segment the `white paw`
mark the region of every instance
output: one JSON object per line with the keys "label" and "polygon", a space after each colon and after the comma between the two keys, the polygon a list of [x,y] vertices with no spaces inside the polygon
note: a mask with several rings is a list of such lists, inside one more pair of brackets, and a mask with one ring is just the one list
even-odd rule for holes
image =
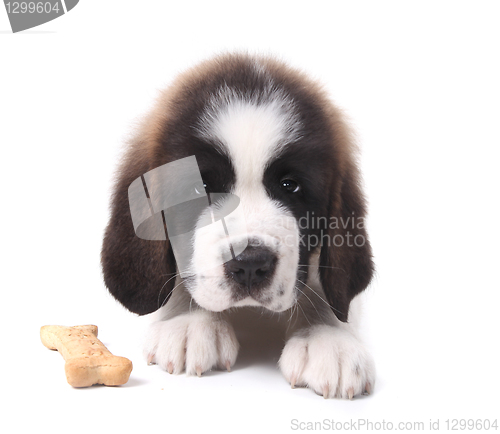
{"label": "white paw", "polygon": [[144,346],[144,354],[149,363],[155,363],[170,373],[179,374],[185,370],[187,374],[197,374],[198,376],[214,367],[218,367],[229,370],[235,363],[239,347],[234,331],[231,325],[224,320],[218,319],[208,312],[197,311],[181,315],[168,320],[156,322],[151,325],[146,336]]}
{"label": "white paw", "polygon": [[293,336],[287,341],[279,361],[280,368],[286,379],[291,383],[292,387],[299,386],[307,386],[326,398],[338,397],[351,399],[355,396],[364,393],[370,393],[374,385],[375,377],[374,365],[371,357],[362,344],[354,335],[337,327],[318,325],[305,330]]}

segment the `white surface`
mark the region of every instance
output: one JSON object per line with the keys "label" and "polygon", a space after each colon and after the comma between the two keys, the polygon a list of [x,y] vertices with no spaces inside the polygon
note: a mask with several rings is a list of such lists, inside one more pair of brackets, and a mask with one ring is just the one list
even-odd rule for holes
{"label": "white surface", "polygon": [[[68,15],[22,34],[10,34],[6,14],[0,10],[0,135],[2,293],[2,394],[8,405],[3,404],[1,425],[34,431],[71,432],[135,429],[144,432],[194,432],[206,429],[222,432],[287,432],[293,430],[292,419],[303,422],[366,420],[372,422],[424,422],[440,420],[440,429],[445,431],[447,418],[498,418],[499,362],[498,202],[500,129],[499,5],[494,2],[228,2],[189,2],[117,1],[95,2],[83,0]],[[99,258],[102,235],[107,221],[111,179],[121,147],[136,120],[148,109],[156,94],[180,71],[217,52],[233,48],[276,54],[320,79],[350,117],[363,150],[362,165],[370,207],[369,228],[379,273],[368,293],[366,330],[379,372],[374,395],[353,401],[325,400],[306,389],[291,390],[275,366],[281,343],[240,336],[243,350],[233,372],[196,377],[172,376],[143,362],[139,339],[147,320],[128,313],[108,295],[102,281]],[[65,383],[62,357],[45,349],[39,341],[39,327],[45,324],[80,324],[97,323],[101,339],[113,353],[131,358],[135,367],[126,387],[73,389]],[[257,320],[256,333],[264,339],[274,337]]]}

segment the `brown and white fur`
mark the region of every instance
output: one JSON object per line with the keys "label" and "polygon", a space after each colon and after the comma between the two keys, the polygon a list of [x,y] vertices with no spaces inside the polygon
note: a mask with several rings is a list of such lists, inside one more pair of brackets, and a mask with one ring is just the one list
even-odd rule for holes
{"label": "brown and white fur", "polygon": [[[375,380],[374,362],[357,335],[354,298],[369,285],[373,271],[370,246],[364,225],[365,209],[351,137],[341,115],[318,85],[303,74],[271,58],[233,54],[224,55],[203,63],[182,75],[160,96],[154,109],[145,119],[120,166],[112,200],[110,221],[105,233],[102,256],[105,283],[113,295],[128,309],[141,315],[159,310],[160,320],[150,326],[144,348],[145,356],[170,373],[200,374],[215,367],[230,369],[236,360],[239,346],[232,326],[221,312],[251,306],[296,315],[279,362],[279,367],[292,386],[306,385],[325,397],[349,398],[372,390]],[[244,215],[246,230],[228,235],[221,228],[196,227],[189,277],[181,278],[176,267],[176,261],[169,242],[142,240],[134,234],[127,195],[129,185],[144,173],[163,165],[192,155],[196,158],[207,192],[230,193],[240,198],[239,211]],[[224,263],[221,252],[227,243],[239,244],[244,240],[248,245],[242,254]]]}

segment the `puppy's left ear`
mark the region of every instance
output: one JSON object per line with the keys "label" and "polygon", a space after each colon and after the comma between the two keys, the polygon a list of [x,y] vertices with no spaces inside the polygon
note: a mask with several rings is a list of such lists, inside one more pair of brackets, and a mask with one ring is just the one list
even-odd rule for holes
{"label": "puppy's left ear", "polygon": [[354,163],[349,162],[346,166],[339,186],[339,180],[336,181],[336,188],[331,188],[330,208],[329,213],[330,217],[326,231],[327,237],[323,237],[320,258],[319,274],[325,295],[335,314],[340,321],[347,322],[350,302],[355,296],[366,288],[370,282],[374,271],[371,248],[365,227],[365,201],[359,183],[357,169]]}

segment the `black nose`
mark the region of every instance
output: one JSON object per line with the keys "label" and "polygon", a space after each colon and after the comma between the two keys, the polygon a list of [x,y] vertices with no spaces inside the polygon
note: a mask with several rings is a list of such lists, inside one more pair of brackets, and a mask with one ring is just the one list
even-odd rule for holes
{"label": "black nose", "polygon": [[277,258],[275,254],[270,250],[264,247],[260,247],[248,246],[242,253],[226,263],[225,266],[227,273],[238,283],[248,288],[256,286],[271,276],[274,271]]}

